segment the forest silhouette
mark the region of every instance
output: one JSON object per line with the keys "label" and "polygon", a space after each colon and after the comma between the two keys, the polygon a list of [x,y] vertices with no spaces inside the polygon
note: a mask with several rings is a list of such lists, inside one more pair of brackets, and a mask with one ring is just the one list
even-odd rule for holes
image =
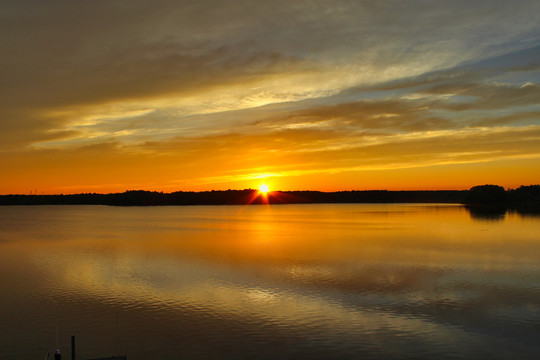
{"label": "forest silhouette", "polygon": [[168,193],[140,190],[131,190],[120,193],[101,194],[95,193],[87,193],[63,195],[0,195],[0,205],[91,205],[136,206],[189,205],[236,205],[259,204],[305,204],[328,203],[449,203],[464,204],[474,207],[489,207],[518,208],[533,211],[538,210],[540,202],[540,185],[520,186],[519,188],[506,190],[502,187],[497,185],[480,185],[467,190],[427,190],[407,191],[363,190],[330,192],[314,191],[274,191],[264,194],[255,189],[191,192],[180,191]]}

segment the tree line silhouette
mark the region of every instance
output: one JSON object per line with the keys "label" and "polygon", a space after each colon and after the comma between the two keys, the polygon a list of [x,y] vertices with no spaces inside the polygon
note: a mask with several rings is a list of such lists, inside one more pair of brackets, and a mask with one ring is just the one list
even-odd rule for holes
{"label": "tree line silhouette", "polygon": [[467,190],[433,190],[403,191],[369,190],[327,192],[315,191],[275,191],[264,194],[255,189],[191,192],[180,191],[169,193],[139,190],[131,190],[120,193],[111,193],[107,194],[89,193],[62,195],[0,195],[0,205],[92,205],[137,206],[184,205],[235,205],[258,204],[304,204],[327,203],[446,203],[467,204],[471,206],[490,206],[494,205],[527,207],[533,209],[538,209],[540,202],[540,185],[522,186],[516,189],[506,190],[502,187],[497,185],[480,185]]}

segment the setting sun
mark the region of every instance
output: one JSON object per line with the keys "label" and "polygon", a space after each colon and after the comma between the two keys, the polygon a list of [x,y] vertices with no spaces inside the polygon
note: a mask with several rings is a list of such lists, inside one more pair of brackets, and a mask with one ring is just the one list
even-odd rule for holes
{"label": "setting sun", "polygon": [[269,188],[266,184],[262,184],[261,186],[260,184],[259,191],[264,194],[265,194],[269,192]]}

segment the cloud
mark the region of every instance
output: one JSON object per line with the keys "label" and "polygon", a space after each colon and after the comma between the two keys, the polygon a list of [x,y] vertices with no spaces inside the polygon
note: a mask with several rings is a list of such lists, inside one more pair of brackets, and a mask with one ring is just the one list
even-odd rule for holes
{"label": "cloud", "polygon": [[509,125],[517,123],[530,122],[538,123],[540,116],[540,111],[535,111],[533,112],[517,112],[510,115],[498,117],[491,117],[480,119],[474,123],[479,126],[490,126],[505,125]]}
{"label": "cloud", "polygon": [[529,105],[537,105],[540,94],[540,86],[535,84],[531,84],[525,87],[521,86],[514,86],[505,84],[489,83],[470,83],[466,84],[438,85],[425,90],[425,94],[446,95],[454,97],[471,98],[469,101],[465,101],[450,103],[439,102],[439,107],[451,110],[458,111],[474,109],[484,110],[485,109],[496,109],[518,107]]}
{"label": "cloud", "polygon": [[[75,156],[113,156],[107,165],[117,161],[126,172],[137,173],[128,166],[166,169],[166,161],[176,159],[183,164],[171,164],[175,172],[167,181],[264,173],[278,174],[349,169],[401,167],[457,161],[477,161],[497,158],[496,152],[519,156],[535,156],[536,146],[521,152],[499,139],[499,130],[514,138],[520,138],[509,126],[522,126],[534,139],[537,120],[540,76],[537,68],[540,5],[537,1],[501,2],[486,1],[435,3],[431,1],[341,1],[287,1],[257,2],[234,0],[225,5],[214,0],[196,2],[164,0],[155,1],[79,2],[57,1],[44,4],[38,1],[0,3],[0,68],[0,162],[12,164],[11,158],[40,157],[62,173],[60,164],[76,163]],[[483,134],[493,138],[500,148],[474,144]],[[83,160],[86,165],[100,170],[99,162]],[[439,151],[442,141],[449,141],[452,149]],[[470,143],[456,141],[458,136],[468,137]]]}
{"label": "cloud", "polygon": [[[393,132],[400,130],[414,131],[432,129],[441,129],[453,127],[449,120],[432,116],[426,110],[425,103],[416,101],[392,99],[376,100],[359,101],[351,103],[341,103],[336,105],[316,106],[294,112],[285,117],[271,120],[269,123],[285,127],[299,127],[303,126],[324,127],[332,127],[338,131],[349,130],[382,130]],[[265,125],[263,122],[257,125]]]}

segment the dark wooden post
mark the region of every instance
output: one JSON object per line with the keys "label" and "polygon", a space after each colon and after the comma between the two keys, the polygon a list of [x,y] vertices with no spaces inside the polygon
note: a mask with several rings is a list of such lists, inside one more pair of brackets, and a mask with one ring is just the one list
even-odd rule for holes
{"label": "dark wooden post", "polygon": [[73,334],[71,337],[71,360],[75,360],[75,337]]}

